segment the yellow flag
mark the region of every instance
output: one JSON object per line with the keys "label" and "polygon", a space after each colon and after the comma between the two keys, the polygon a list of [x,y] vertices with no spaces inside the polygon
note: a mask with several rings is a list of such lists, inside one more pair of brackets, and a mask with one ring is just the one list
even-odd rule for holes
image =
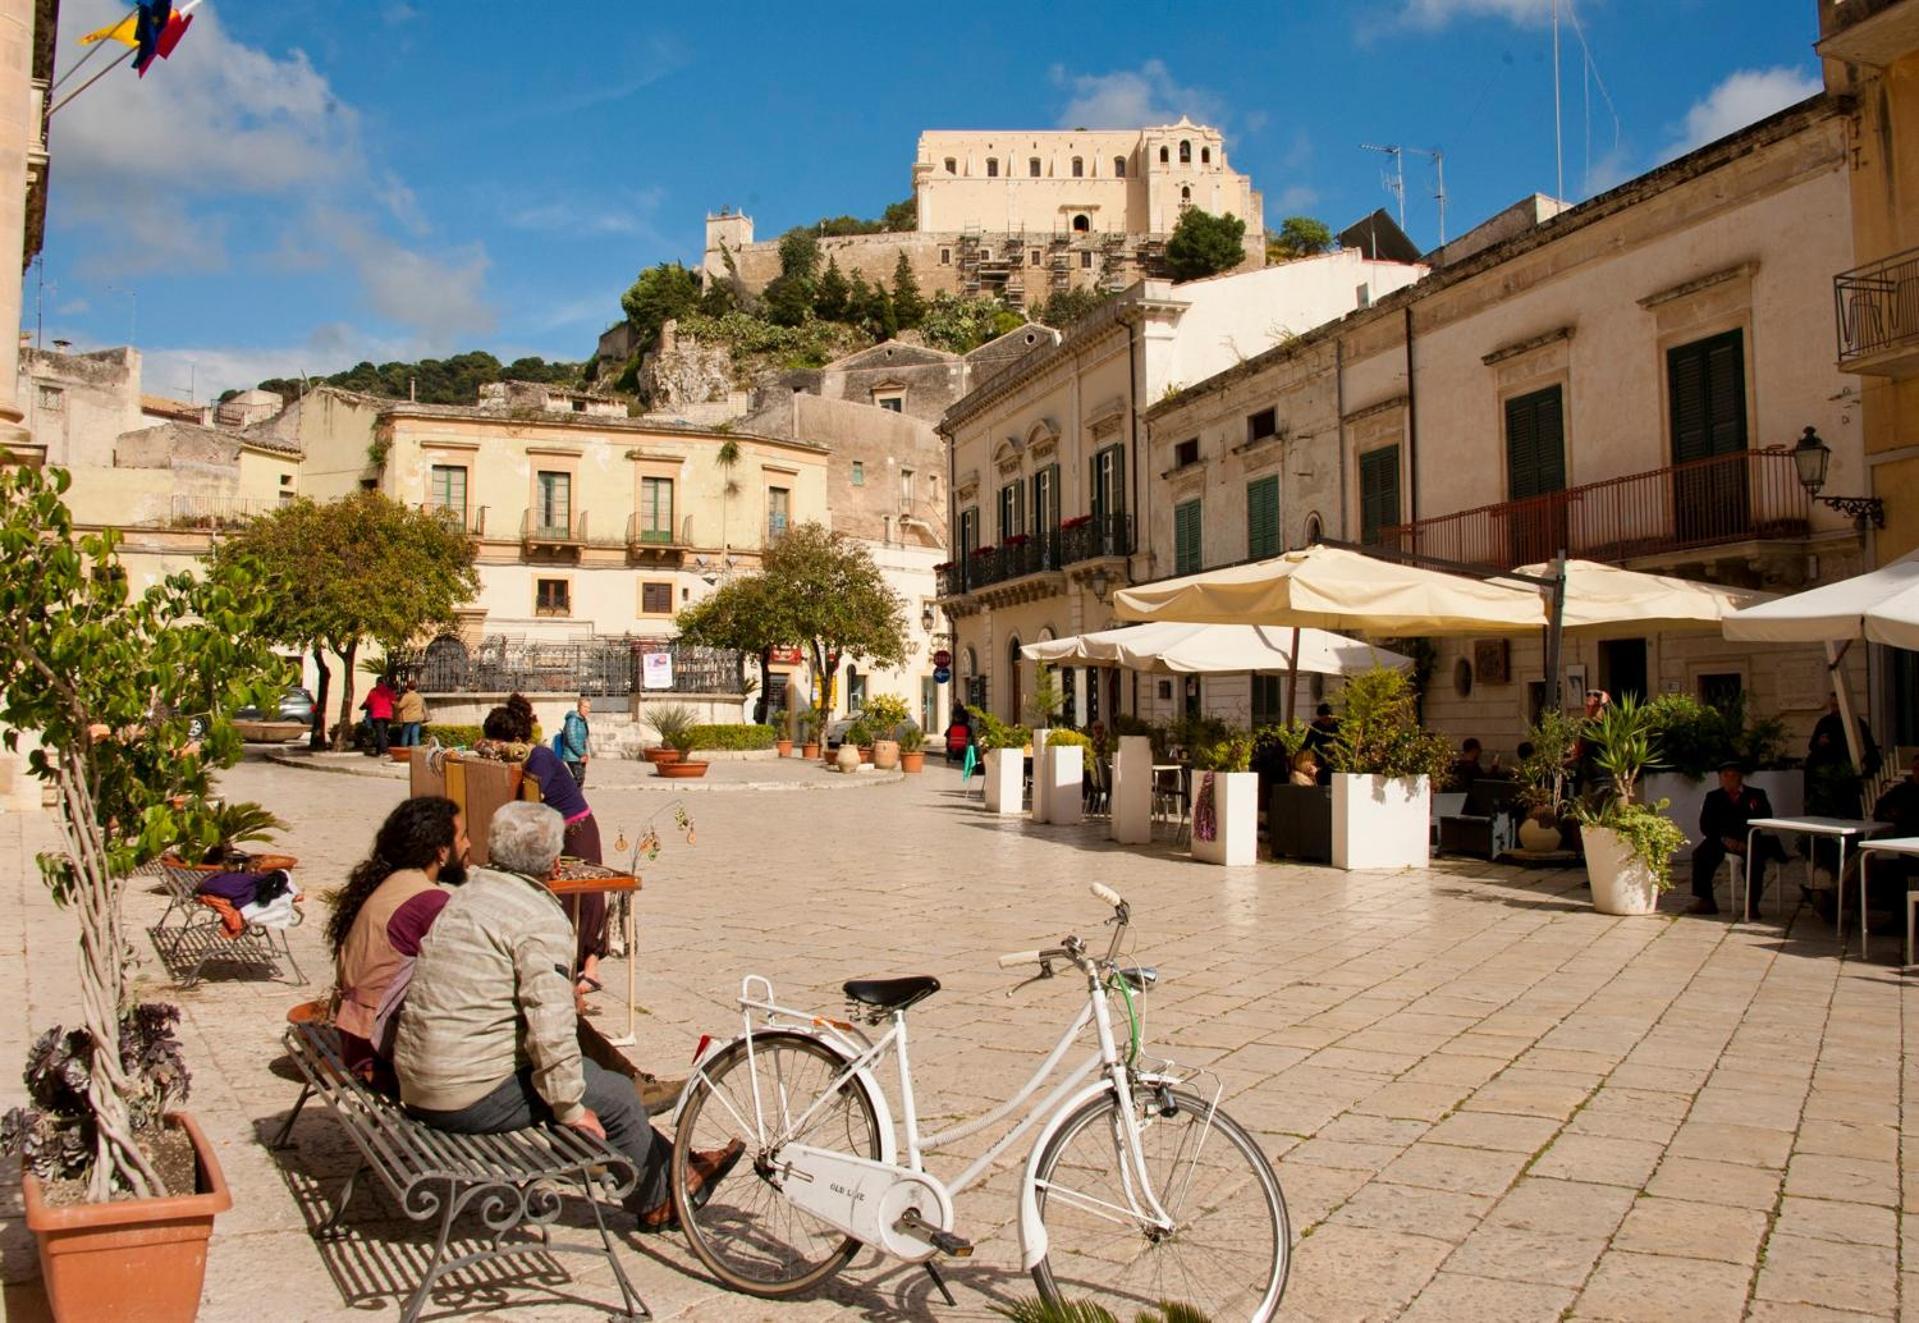
{"label": "yellow flag", "polygon": [[137,45],[136,35],[137,11],[127,15],[124,19],[115,24],[95,30],[79,38],[80,44],[91,45],[102,40],[113,40],[131,48]]}

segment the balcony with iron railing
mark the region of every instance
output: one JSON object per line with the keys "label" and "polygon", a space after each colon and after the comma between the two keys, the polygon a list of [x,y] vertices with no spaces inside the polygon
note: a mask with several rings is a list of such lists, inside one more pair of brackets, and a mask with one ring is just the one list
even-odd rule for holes
{"label": "balcony with iron railing", "polygon": [[1086,515],[1041,534],[1017,535],[999,546],[978,548],[938,570],[938,592],[941,597],[952,597],[1043,573],[1058,571],[1079,563],[1102,557],[1123,557],[1131,553],[1131,517],[1119,514],[1096,519]]}
{"label": "balcony with iron railing", "polygon": [[670,516],[665,527],[657,527],[657,516],[650,517],[642,512],[636,511],[629,516],[626,527],[625,543],[630,553],[663,553],[681,549],[682,542],[675,534]]}
{"label": "balcony with iron railing", "polygon": [[472,507],[435,502],[428,502],[418,506],[422,511],[432,514],[454,527],[463,529],[468,535],[477,538],[484,537],[487,507],[482,506]]}
{"label": "balcony with iron railing", "polygon": [[1913,249],[1837,275],[1834,280],[1839,369],[1869,375],[1898,378],[1919,375],[1919,249]]}
{"label": "balcony with iron railing", "polygon": [[1380,529],[1380,544],[1444,560],[1508,569],[1549,560],[1562,549],[1575,558],[1621,563],[1671,552],[1751,542],[1802,539],[1810,530],[1811,497],[1800,483],[1790,450],[1740,451],[1575,487],[1523,500],[1500,503]]}
{"label": "balcony with iron railing", "polygon": [[534,507],[524,510],[521,526],[521,542],[524,547],[575,548],[584,546],[588,539],[587,513],[583,510],[555,512],[543,512]]}

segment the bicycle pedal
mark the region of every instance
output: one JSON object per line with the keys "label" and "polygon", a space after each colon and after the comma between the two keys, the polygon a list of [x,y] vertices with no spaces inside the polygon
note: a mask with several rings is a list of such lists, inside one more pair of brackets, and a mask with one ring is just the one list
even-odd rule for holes
{"label": "bicycle pedal", "polygon": [[934,1246],[936,1250],[951,1257],[971,1257],[974,1252],[974,1246],[969,1240],[953,1233],[938,1229],[924,1219],[916,1208],[908,1208],[895,1224],[895,1231],[919,1236]]}

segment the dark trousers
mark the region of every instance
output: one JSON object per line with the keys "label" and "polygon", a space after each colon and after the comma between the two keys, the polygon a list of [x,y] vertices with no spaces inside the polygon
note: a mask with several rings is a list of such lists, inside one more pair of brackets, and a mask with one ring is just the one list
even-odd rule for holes
{"label": "dark trousers", "polygon": [[[605,893],[591,893],[567,898],[565,905],[574,920],[578,942],[577,959],[582,966],[588,955],[604,959],[608,952],[607,899]],[[566,827],[563,847],[566,854],[596,864],[603,863],[601,837],[595,818],[591,813]]]}
{"label": "dark trousers", "polygon": [[564,764],[572,776],[577,786],[583,788],[585,783],[587,766],[584,761],[568,761]]}
{"label": "dark trousers", "polygon": [[390,719],[373,717],[369,719],[373,744],[373,755],[378,756],[386,754],[389,748],[389,731]]}
{"label": "dark trousers", "polygon": [[[634,1191],[624,1202],[626,1208],[637,1214],[655,1209],[668,1198],[671,1143],[650,1126],[647,1113],[632,1081],[583,1058],[584,1105],[596,1113],[611,1146],[632,1159],[640,1175]],[[461,1134],[489,1134],[509,1132],[554,1119],[552,1110],[534,1089],[529,1068],[507,1079],[481,1099],[462,1109],[447,1112],[408,1107],[410,1114],[434,1128]]]}
{"label": "dark trousers", "polygon": [[[1713,900],[1713,881],[1720,865],[1730,853],[1719,838],[1708,838],[1696,846],[1692,858],[1692,888],[1694,896],[1709,902]],[[1748,905],[1755,907],[1763,890],[1764,870],[1768,862],[1784,864],[1788,857],[1777,837],[1768,833],[1759,833],[1753,839],[1753,858],[1747,871]]]}

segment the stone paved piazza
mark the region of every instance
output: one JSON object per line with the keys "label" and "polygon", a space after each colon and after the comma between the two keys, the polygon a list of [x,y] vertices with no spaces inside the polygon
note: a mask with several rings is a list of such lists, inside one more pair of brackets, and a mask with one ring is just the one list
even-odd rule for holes
{"label": "stone paved piazza", "polygon": [[[995,955],[1097,927],[1104,916],[1084,884],[1104,880],[1133,901],[1138,958],[1163,972],[1147,1003],[1148,1043],[1224,1078],[1228,1106],[1278,1161],[1297,1244],[1284,1315],[1301,1320],[1806,1319],[1896,1318],[1919,1283],[1919,1185],[1903,1132],[1914,1074],[1895,939],[1878,939],[1872,963],[1839,959],[1830,929],[1808,912],[1737,929],[1723,919],[1609,919],[1593,913],[1578,873],[1533,873],[1450,859],[1420,874],[1354,874],[1271,864],[1232,871],[1108,845],[1101,826],[1053,828],[987,817],[943,767],[922,777],[835,794],[740,790],[687,796],[699,839],[690,849],[671,834],[640,899],[641,1062],[678,1075],[702,1032],[729,1034],[740,974],[769,974],[785,1001],[836,1009],[845,977],[931,972],[946,988],[913,1014],[915,1064],[930,1127],[982,1111],[1050,1045],[1074,992],[1066,980],[1009,997]],[[430,1234],[364,1194],[349,1239],[322,1247],[308,1237],[352,1152],[322,1108],[304,1115],[283,1163],[261,1147],[297,1094],[276,1061],[285,1007],[325,989],[318,902],[293,941],[317,988],[216,980],[176,997],[143,934],[162,904],[140,888],[129,898],[143,993],[181,1003],[195,1110],[216,1142],[236,1200],[213,1238],[203,1320],[315,1320],[397,1316],[395,1293],[432,1248]],[[623,1260],[660,1319],[977,1318],[1034,1288],[1017,1270],[1011,1170],[961,1197],[959,1230],[981,1244],[978,1257],[947,1269],[961,1306],[946,1309],[919,1270],[862,1257],[820,1298],[778,1307],[727,1294],[698,1275],[682,1239],[624,1237]],[[18,1100],[17,1066],[34,1030],[72,1013],[74,924],[45,899],[31,857],[53,841],[51,823],[0,817],[0,1001],[0,1100]],[[247,763],[227,776],[229,794],[261,800],[288,818],[307,894],[337,883],[403,788],[396,780]],[[449,1291],[428,1318],[592,1319],[615,1296],[606,1267],[575,1257],[526,1263],[571,1274],[489,1295]],[[32,1257],[9,1187],[4,1247],[8,1318],[42,1318]],[[673,798],[661,791],[589,784],[606,840],[634,835]],[[598,1022],[617,1033],[624,1013],[605,1009]]]}

